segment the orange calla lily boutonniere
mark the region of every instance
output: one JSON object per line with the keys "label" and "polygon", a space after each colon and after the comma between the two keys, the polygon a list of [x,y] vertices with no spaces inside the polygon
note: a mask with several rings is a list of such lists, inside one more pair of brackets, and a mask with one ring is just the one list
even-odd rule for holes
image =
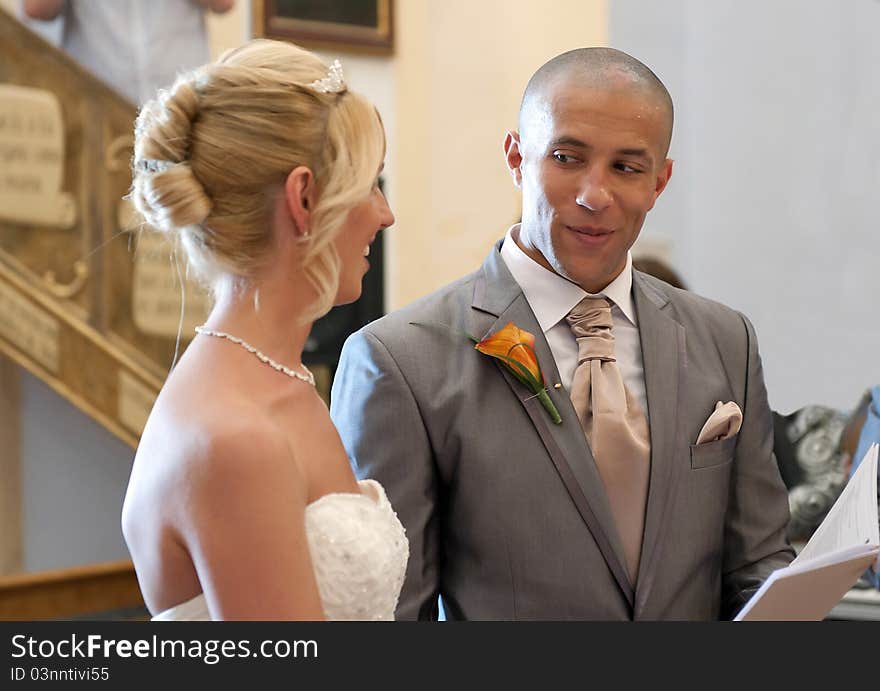
{"label": "orange calla lily boutonniere", "polygon": [[475,350],[498,359],[505,367],[539,399],[555,424],[561,424],[562,419],[547,390],[544,377],[538,363],[534,348],[534,335],[521,329],[511,322],[502,329],[480,341],[476,341]]}

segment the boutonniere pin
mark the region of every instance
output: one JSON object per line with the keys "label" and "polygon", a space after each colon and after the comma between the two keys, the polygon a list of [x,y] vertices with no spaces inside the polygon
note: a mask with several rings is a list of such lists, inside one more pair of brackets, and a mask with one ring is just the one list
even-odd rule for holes
{"label": "boutonniere pin", "polygon": [[543,374],[538,363],[534,347],[535,338],[533,334],[519,328],[513,322],[509,322],[506,326],[480,341],[474,339],[476,351],[497,359],[522,383],[538,398],[556,425],[561,424],[562,419],[548,392]]}

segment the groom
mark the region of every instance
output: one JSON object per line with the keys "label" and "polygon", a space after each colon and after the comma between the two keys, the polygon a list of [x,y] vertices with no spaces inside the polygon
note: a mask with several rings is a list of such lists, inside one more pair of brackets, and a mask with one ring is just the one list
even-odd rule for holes
{"label": "groom", "polygon": [[[674,113],[669,93],[653,73],[636,59],[613,49],[589,48],[563,53],[542,66],[527,84],[516,130],[505,139],[506,162],[523,200],[522,220],[492,249],[480,270],[352,334],[345,345],[332,392],[332,414],[358,475],[380,480],[407,531],[411,554],[397,617],[427,619],[437,617],[439,595],[449,619],[730,619],[770,573],[794,558],[785,536],[788,513],[787,495],[772,454],[773,432],[754,329],[742,314],[633,270],[629,250],[673,170],[667,155]],[[534,335],[534,351],[561,424],[555,424],[548,409],[501,361],[475,350],[467,334],[484,340],[510,324]],[[528,347],[516,346],[508,354],[529,362]]]}

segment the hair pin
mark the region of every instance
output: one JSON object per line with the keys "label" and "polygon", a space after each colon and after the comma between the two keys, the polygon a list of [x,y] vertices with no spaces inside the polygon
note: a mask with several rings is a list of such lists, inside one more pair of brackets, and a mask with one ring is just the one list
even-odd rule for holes
{"label": "hair pin", "polygon": [[330,66],[327,76],[312,82],[308,86],[322,93],[340,93],[346,90],[341,63],[337,58]]}

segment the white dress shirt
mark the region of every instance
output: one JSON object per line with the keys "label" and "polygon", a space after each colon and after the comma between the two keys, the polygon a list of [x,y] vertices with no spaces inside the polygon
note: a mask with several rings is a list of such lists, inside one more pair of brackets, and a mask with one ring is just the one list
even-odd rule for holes
{"label": "white dress shirt", "polygon": [[[514,278],[521,288],[546,338],[558,369],[563,386],[569,390],[578,362],[578,349],[576,340],[564,317],[585,297],[605,297],[612,301],[613,334],[615,341],[615,356],[625,384],[641,405],[643,411],[648,412],[641,345],[632,293],[632,258],[629,252],[624,270],[598,295],[589,294],[577,285],[540,265],[522,251],[511,236],[520,229],[518,223],[509,230],[502,245],[501,256]],[[551,386],[556,382],[547,382]]]}
{"label": "white dress shirt", "polygon": [[191,0],[67,0],[63,9],[62,48],[90,71],[137,105],[155,97],[159,88],[170,87],[178,73],[192,69],[208,61],[210,57],[204,7]]}

